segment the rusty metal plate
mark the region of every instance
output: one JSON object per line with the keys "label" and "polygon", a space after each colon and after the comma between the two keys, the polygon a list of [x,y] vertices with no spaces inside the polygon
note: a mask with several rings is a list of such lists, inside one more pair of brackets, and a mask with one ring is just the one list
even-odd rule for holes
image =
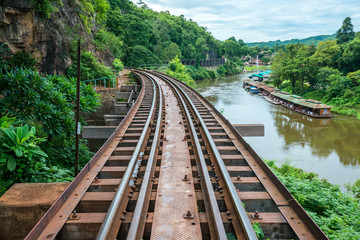
{"label": "rusty metal plate", "polygon": [[[171,89],[162,82],[160,84],[166,97],[166,114],[165,119],[166,125],[164,133],[163,151],[159,177],[158,189],[155,206],[151,237],[152,240],[165,239],[202,239],[199,216],[197,211],[197,207],[195,191],[193,183],[190,156],[187,141],[184,141],[184,137],[186,136],[182,121],[183,121],[179,106],[177,106],[178,102]],[[189,211],[189,214],[185,214]]]}
{"label": "rusty metal plate", "polygon": [[305,225],[301,219],[300,220],[298,216],[290,207],[286,206],[280,206],[279,209],[291,227],[299,238],[299,239],[310,240],[315,239],[314,237],[305,226]]}

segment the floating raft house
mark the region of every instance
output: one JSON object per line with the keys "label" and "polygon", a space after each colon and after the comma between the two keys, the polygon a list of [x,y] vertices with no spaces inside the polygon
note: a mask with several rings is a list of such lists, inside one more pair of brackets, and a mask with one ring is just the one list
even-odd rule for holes
{"label": "floating raft house", "polygon": [[269,97],[274,101],[278,101],[282,105],[297,112],[313,117],[322,118],[327,118],[332,117],[331,110],[332,106],[327,105],[315,100],[311,99],[304,99],[303,97],[296,95],[292,95],[289,93],[280,90],[272,86],[267,85],[263,83],[249,80],[243,80],[244,86],[253,86],[257,87],[262,94]]}

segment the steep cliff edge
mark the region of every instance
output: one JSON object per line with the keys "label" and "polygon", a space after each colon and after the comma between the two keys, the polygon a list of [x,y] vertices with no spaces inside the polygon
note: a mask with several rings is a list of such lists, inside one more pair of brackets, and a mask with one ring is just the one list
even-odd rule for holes
{"label": "steep cliff edge", "polygon": [[114,59],[111,52],[107,50],[99,52],[92,42],[94,36],[93,32],[87,33],[79,15],[81,9],[80,2],[73,0],[63,0],[58,4],[57,9],[49,19],[45,19],[36,11],[33,1],[15,0],[0,0],[0,43],[7,43],[10,49],[14,53],[21,50],[30,51],[39,61],[39,71],[49,74],[63,74],[68,67],[73,63],[70,56],[71,46],[74,41],[79,38],[83,39],[85,49],[94,53],[102,63],[110,67]]}

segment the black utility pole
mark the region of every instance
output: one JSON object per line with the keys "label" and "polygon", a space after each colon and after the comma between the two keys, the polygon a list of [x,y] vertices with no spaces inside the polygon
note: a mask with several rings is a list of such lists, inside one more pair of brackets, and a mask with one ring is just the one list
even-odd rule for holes
{"label": "black utility pole", "polygon": [[80,39],[78,39],[77,46],[77,85],[76,104],[76,133],[75,152],[75,167],[74,176],[76,177],[78,173],[78,168],[79,150],[79,141],[81,130],[81,126],[79,121],[80,107],[80,76],[81,72],[80,65],[81,58],[80,51]]}

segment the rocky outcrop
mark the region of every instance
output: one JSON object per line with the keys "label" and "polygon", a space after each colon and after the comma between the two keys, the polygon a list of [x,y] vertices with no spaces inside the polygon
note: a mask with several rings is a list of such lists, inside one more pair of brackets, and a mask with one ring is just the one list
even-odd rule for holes
{"label": "rocky outcrop", "polygon": [[85,40],[85,47],[88,51],[92,51],[105,65],[111,65],[113,58],[110,51],[98,52],[92,43],[93,33],[88,34],[85,30],[78,14],[79,5],[75,0],[62,0],[62,6],[58,6],[58,11],[52,14],[50,19],[43,19],[34,9],[32,1],[16,0],[0,0],[0,42],[6,42],[13,53],[22,50],[27,50],[33,53],[35,57],[39,60],[39,71],[49,74],[63,74],[72,63],[70,56],[71,44],[80,37]]}

